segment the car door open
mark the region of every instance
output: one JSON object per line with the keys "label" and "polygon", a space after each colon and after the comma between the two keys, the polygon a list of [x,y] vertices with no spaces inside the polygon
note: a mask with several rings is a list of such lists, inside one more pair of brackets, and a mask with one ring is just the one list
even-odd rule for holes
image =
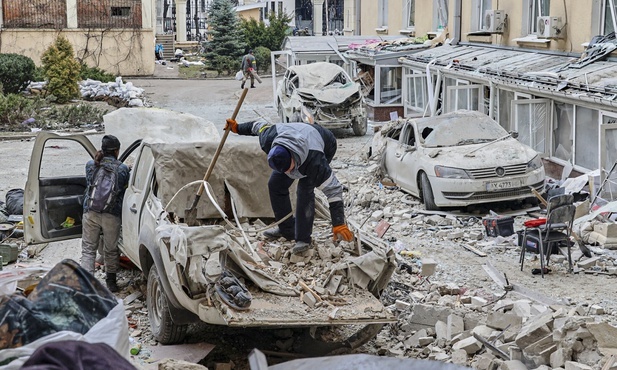
{"label": "car door open", "polygon": [[70,239],[81,237],[82,229],[83,200],[86,188],[85,165],[96,154],[96,149],[87,137],[83,135],[65,136],[41,131],[37,136],[32,153],[27,181],[24,194],[24,226],[25,240],[27,244],[33,244]]}

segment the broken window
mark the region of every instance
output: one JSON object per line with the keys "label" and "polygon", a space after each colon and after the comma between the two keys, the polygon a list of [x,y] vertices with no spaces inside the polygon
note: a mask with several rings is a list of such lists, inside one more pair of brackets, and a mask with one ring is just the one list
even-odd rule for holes
{"label": "broken window", "polygon": [[118,29],[137,28],[141,28],[142,24],[142,4],[141,0],[86,0],[77,2],[77,16],[79,28],[114,28]]}
{"label": "broken window", "polygon": [[406,80],[405,102],[404,102],[406,114],[408,109],[412,111],[423,113],[426,107],[428,94],[426,74],[408,69],[406,69]]}
{"label": "broken window", "polygon": [[599,168],[599,113],[597,110],[576,106],[575,111],[575,149],[574,164],[587,169],[594,169]]}
{"label": "broken window", "polygon": [[382,104],[401,104],[402,84],[402,68],[398,66],[381,66],[379,69],[379,78],[378,85],[380,89],[379,96],[380,94],[379,103]]}
{"label": "broken window", "polygon": [[498,112],[496,116],[495,115],[496,119],[502,127],[508,131],[514,130],[513,129],[510,118],[511,116],[511,103],[514,98],[514,92],[506,90],[499,89],[497,94],[498,104]]}
{"label": "broken window", "polygon": [[388,25],[388,0],[378,0],[378,27],[387,27]]}
{"label": "broken window", "polygon": [[573,141],[574,105],[565,103],[554,102],[554,111],[552,133],[553,137],[552,144],[552,156],[565,161],[572,163],[573,157],[572,158]]}
{"label": "broken window", "polygon": [[433,23],[436,30],[440,30],[444,28],[448,25],[448,0],[436,0],[433,9],[434,9],[433,14]]}
{"label": "broken window", "polygon": [[608,34],[617,30],[617,9],[615,4],[615,0],[603,0],[602,13],[602,29],[601,31],[603,35]]}
{"label": "broken window", "polygon": [[446,109],[445,113],[451,112],[462,109],[467,110],[479,111],[483,112],[483,105],[480,104],[483,100],[483,85],[470,84],[470,81],[460,80],[446,79]]}
{"label": "broken window", "polygon": [[549,16],[550,6],[550,0],[525,0],[524,5],[524,14],[527,14],[526,20],[528,25],[527,30],[529,34],[534,34],[538,31],[537,27],[538,21],[538,17],[543,16]]}
{"label": "broken window", "polygon": [[130,8],[128,7],[112,7],[111,10],[111,15],[114,16],[126,17],[130,15]]}
{"label": "broken window", "polygon": [[415,27],[415,0],[404,0],[403,21],[403,27],[407,29],[414,29]]}
{"label": "broken window", "polygon": [[613,169],[612,174],[610,172],[616,162],[617,164],[617,154],[615,150],[617,147],[617,117],[603,112],[602,117],[602,133],[603,143],[602,147],[603,153],[601,166],[603,170],[602,179],[603,181],[607,175],[608,178],[600,193],[600,197],[608,201],[613,201],[617,200],[617,168]]}
{"label": "broken window", "polygon": [[473,30],[478,31],[488,29],[488,25],[485,19],[485,12],[492,9],[492,0],[473,0],[473,13],[472,17],[473,25]]}
{"label": "broken window", "polygon": [[21,0],[2,0],[3,28],[26,28],[49,29],[58,29],[67,27],[66,0],[31,0],[27,1]]}
{"label": "broken window", "polygon": [[540,153],[547,153],[547,132],[550,122],[549,120],[550,114],[549,106],[550,108],[551,101],[547,99],[521,99],[512,101],[513,122],[515,123],[515,128],[519,135],[518,140],[523,143],[529,146]]}

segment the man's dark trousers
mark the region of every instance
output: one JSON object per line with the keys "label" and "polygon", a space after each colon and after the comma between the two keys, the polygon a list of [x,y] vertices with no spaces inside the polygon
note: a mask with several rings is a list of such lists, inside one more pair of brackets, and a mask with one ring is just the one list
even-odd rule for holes
{"label": "man's dark trousers", "polygon": [[[296,217],[291,217],[279,225],[282,234],[286,237],[294,236],[294,240],[310,243],[315,212],[315,196],[314,192],[315,186],[311,179],[306,177],[299,180],[297,190]],[[276,220],[280,220],[292,211],[289,193],[289,189],[294,180],[283,173],[277,171],[273,171],[268,183],[271,204]]]}

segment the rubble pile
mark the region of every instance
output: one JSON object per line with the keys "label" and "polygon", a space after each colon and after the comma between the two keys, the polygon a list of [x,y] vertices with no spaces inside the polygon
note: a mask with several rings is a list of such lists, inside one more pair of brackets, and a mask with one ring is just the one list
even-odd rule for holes
{"label": "rubble pile", "polygon": [[591,369],[598,365],[602,366],[617,348],[617,328],[614,316],[605,314],[604,309],[597,305],[561,305],[547,306],[530,300],[509,298],[505,293],[498,297],[487,295],[485,291],[467,291],[451,283],[430,283],[426,280],[411,277],[410,285],[398,284],[385,295],[391,297],[400,296],[389,308],[398,313],[398,323],[390,326],[389,331],[382,331],[374,341],[377,354],[383,355],[429,359],[450,362],[480,370],[497,369]]}
{"label": "rubble pile", "polygon": [[[83,98],[89,100],[96,100],[105,101],[111,105],[118,107],[144,107],[144,102],[143,97],[144,89],[136,87],[130,82],[124,83],[121,77],[117,77],[115,81],[106,83],[100,81],[89,79],[80,82],[80,91]],[[40,95],[45,89],[46,81],[40,82],[31,82],[26,90],[33,95]]]}
{"label": "rubble pile", "polygon": [[131,82],[124,83],[121,77],[117,77],[115,82],[104,83],[99,81],[88,79],[84,81],[80,82],[80,90],[82,95],[85,99],[100,100],[104,100],[115,106],[143,107],[144,103],[142,97],[145,89],[135,87]]}

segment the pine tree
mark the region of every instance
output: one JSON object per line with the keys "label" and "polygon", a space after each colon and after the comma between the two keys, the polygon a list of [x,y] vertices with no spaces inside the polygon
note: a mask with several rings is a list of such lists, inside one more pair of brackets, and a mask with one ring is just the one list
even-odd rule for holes
{"label": "pine tree", "polygon": [[210,51],[206,54],[207,59],[211,61],[222,59],[219,57],[230,57],[224,59],[235,59],[239,60],[245,52],[246,45],[244,41],[239,19],[234,9],[230,0],[213,0],[208,14],[209,24],[211,28],[210,33],[212,39],[209,44]]}
{"label": "pine tree", "polygon": [[60,35],[56,40],[43,54],[41,59],[43,70],[47,80],[46,90],[55,97],[58,103],[65,103],[80,95],[79,84],[80,65],[75,59],[73,48],[69,41]]}

